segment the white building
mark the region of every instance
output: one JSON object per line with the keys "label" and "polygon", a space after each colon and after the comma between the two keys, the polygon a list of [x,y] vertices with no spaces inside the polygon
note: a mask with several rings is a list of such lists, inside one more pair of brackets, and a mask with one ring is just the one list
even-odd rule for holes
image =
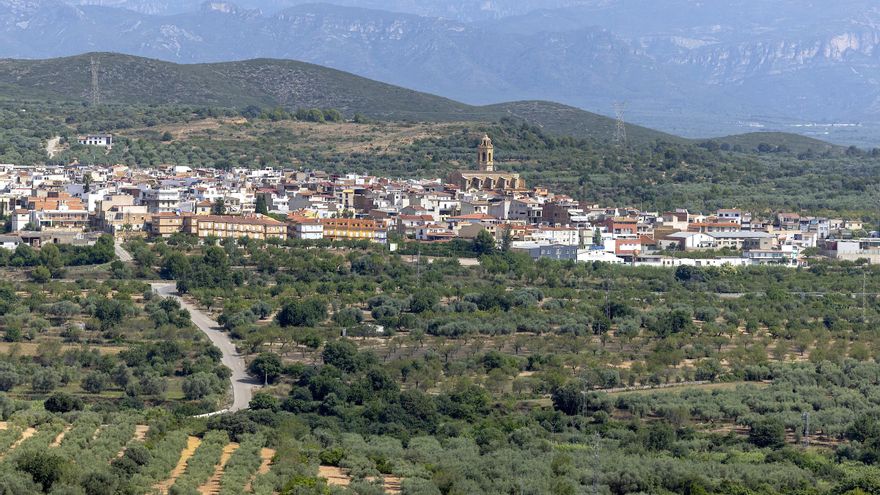
{"label": "white building", "polygon": [[77,142],[81,145],[103,147],[108,148],[112,148],[113,142],[113,138],[112,134],[94,134],[79,137]]}
{"label": "white building", "polygon": [[666,256],[642,256],[635,262],[635,266],[666,267],[691,266],[698,267],[744,266],[752,265],[752,261],[746,258],[736,257],[726,257],[701,259],[683,258],[678,258]]}
{"label": "white building", "polygon": [[623,264],[625,260],[609,252],[599,249],[582,249],[577,251],[577,261],[584,263],[601,262],[615,264]]}
{"label": "white building", "polygon": [[291,226],[291,233],[294,238],[302,240],[322,240],[324,237],[324,225],[317,219],[306,219],[297,222]]}
{"label": "white building", "polygon": [[20,237],[16,236],[0,235],[0,249],[15,250],[17,247],[22,242]]}
{"label": "white building", "polygon": [[11,216],[11,226],[13,232],[18,232],[24,230],[26,226],[30,223],[30,212],[27,210],[15,210]]}
{"label": "white building", "polygon": [[534,241],[543,243],[567,245],[570,246],[580,246],[580,234],[578,229],[570,227],[541,227],[532,232],[531,236]]}
{"label": "white building", "polygon": [[742,224],[743,218],[743,214],[741,210],[735,209],[719,209],[716,215],[719,221],[740,224]]}
{"label": "white building", "polygon": [[147,206],[149,212],[153,214],[160,213],[173,213],[180,209],[181,191],[175,188],[163,188],[161,189],[151,189],[144,191],[143,195],[142,204]]}
{"label": "white building", "polygon": [[661,249],[667,249],[674,246],[675,249],[686,250],[690,250],[713,249],[717,248],[718,244],[715,238],[708,234],[696,232],[678,232],[666,236],[665,238],[658,240],[658,244]]}

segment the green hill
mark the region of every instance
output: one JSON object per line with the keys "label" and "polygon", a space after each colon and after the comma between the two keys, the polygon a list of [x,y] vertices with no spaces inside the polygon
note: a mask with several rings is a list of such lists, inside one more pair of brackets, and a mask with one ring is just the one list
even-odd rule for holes
{"label": "green hill", "polygon": [[[336,108],[350,117],[358,112],[377,120],[441,122],[463,121],[494,122],[506,117],[518,119],[539,127],[549,133],[605,141],[613,139],[617,127],[614,119],[561,104],[543,101],[522,101],[483,106],[473,106],[445,98],[367,79],[350,73],[298,61],[266,59],[204,64],[178,64],[128,55],[109,53],[90,53],[76,56],[42,60],[0,59],[0,98],[19,100],[25,99],[76,102],[89,100],[91,96],[91,68],[93,59],[98,63],[101,102],[138,105],[181,104],[242,108],[253,105],[265,108],[282,107],[292,110],[303,108]],[[820,152],[837,148],[827,143],[795,134],[764,132],[711,139],[716,143],[740,147],[746,151],[756,150],[761,143],[799,153],[809,150]],[[708,141],[694,141],[637,125],[626,125],[629,142],[639,144],[660,140],[679,143]]]}
{"label": "green hill", "polygon": [[[91,94],[91,61],[99,62],[100,101],[107,103],[136,104],[184,104],[243,108],[247,106],[298,108],[335,108],[350,116],[358,112],[379,120],[443,122],[450,121],[496,121],[504,117],[517,118],[556,134],[607,140],[614,136],[615,123],[613,119],[556,103],[536,101],[507,103],[480,107],[367,79],[345,72],[296,61],[260,59],[237,62],[183,65],[120,54],[97,53],[47,60],[0,60],[0,87],[5,97],[18,99],[25,98],[70,101],[89,101]],[[684,141],[680,138],[642,127],[630,125],[627,132],[633,143],[657,140]]]}
{"label": "green hill", "polygon": [[840,150],[841,147],[813,138],[795,134],[779,132],[754,132],[737,135],[715,138],[704,141],[704,143],[713,142],[720,144],[726,144],[733,147],[739,147],[745,151],[784,151],[798,154],[810,151],[817,153]]}

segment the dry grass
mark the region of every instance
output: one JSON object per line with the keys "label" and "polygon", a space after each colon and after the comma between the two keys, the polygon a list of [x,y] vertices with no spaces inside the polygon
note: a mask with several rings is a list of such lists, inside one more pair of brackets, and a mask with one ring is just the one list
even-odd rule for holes
{"label": "dry grass", "polygon": [[24,430],[16,442],[11,445],[7,451],[0,455],[0,459],[1,461],[4,457],[17,448],[27,440],[32,437],[38,432],[34,427],[30,427]]}
{"label": "dry grass", "polygon": [[460,128],[463,123],[432,123],[406,124],[379,122],[371,124],[337,123],[319,123],[288,121],[271,122],[267,121],[256,121],[249,124],[245,119],[207,119],[184,123],[167,124],[148,128],[133,129],[124,131],[124,136],[135,137],[150,134],[169,132],[173,137],[173,142],[207,139],[245,141],[253,141],[266,134],[280,130],[288,131],[297,138],[297,147],[323,151],[332,148],[334,153],[356,153],[379,152],[399,150],[420,140],[447,135],[451,129]]}
{"label": "dry grass", "polygon": [[199,493],[203,495],[215,495],[219,493],[221,487],[220,483],[224,473],[225,466],[233,454],[240,446],[238,443],[229,443],[223,450],[219,461],[215,468],[215,471],[209,480],[205,484],[198,488]]}
{"label": "dry grass", "polygon": [[193,455],[201,443],[201,438],[190,436],[187,440],[187,446],[181,453],[178,463],[172,471],[168,479],[155,485],[153,488],[164,495],[167,495],[170,488],[181,475],[185,472],[188,461]]}
{"label": "dry grass", "polygon": [[262,462],[257,472],[258,475],[264,475],[269,473],[271,466],[272,461],[276,453],[275,449],[266,448],[262,448],[260,454]]}
{"label": "dry grass", "polygon": [[251,478],[246,485],[244,489],[244,493],[250,493],[252,490],[252,484],[256,476],[268,474],[270,472],[272,461],[276,453],[275,449],[266,448],[262,448],[260,452],[261,461],[262,461],[257,471]]}
{"label": "dry grass", "polygon": [[[402,490],[402,478],[397,477],[389,475],[385,475],[382,479],[383,483],[383,489],[386,494],[391,495],[399,495]],[[367,481],[373,482],[379,478],[367,478]]]}
{"label": "dry grass", "polygon": [[136,425],[135,430],[135,439],[142,442],[146,440],[146,437],[149,431],[149,425]]}
{"label": "dry grass", "polygon": [[[134,434],[132,440],[142,442],[146,440],[146,436],[149,430],[149,426],[145,425],[136,425]],[[117,453],[116,458],[122,458],[125,453],[127,449],[127,444]]]}
{"label": "dry grass", "polygon": [[55,448],[60,447],[63,440],[67,433],[72,429],[72,425],[67,425],[58,435],[53,441],[50,445],[50,447]]}
{"label": "dry grass", "polygon": [[319,466],[318,476],[327,480],[328,485],[335,486],[345,487],[350,485],[352,480],[347,471],[338,467],[328,466]]}

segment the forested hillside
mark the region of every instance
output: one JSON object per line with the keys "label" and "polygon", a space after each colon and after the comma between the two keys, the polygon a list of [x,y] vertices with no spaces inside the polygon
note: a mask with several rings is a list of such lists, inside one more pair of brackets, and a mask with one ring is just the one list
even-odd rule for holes
{"label": "forested hillside", "polygon": [[[270,108],[280,107],[289,110],[304,108],[335,108],[350,118],[359,113],[374,119],[397,121],[494,121],[504,117],[516,117],[559,134],[608,139],[613,136],[615,124],[612,119],[564,105],[540,101],[510,103],[481,107],[468,105],[444,98],[366,79],[352,74],[302,62],[264,59],[225,63],[184,65],[119,54],[101,53],[45,60],[0,60],[0,87],[6,89],[1,97],[11,97],[18,101],[25,99],[53,100],[63,102],[86,102],[91,100],[92,61],[97,62],[100,101],[112,104],[141,105],[183,105],[245,108],[252,105]],[[642,141],[659,138],[673,140],[681,139],[661,132],[631,125],[627,128],[633,140]]]}

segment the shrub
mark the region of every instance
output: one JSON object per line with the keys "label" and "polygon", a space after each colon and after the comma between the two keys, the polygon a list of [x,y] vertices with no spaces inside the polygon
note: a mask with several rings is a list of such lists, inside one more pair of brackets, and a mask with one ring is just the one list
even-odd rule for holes
{"label": "shrub", "polygon": [[44,407],[47,411],[55,413],[64,413],[81,410],[83,409],[83,400],[68,394],[59,392],[52,395],[44,401]]}
{"label": "shrub", "polygon": [[199,372],[184,379],[182,387],[185,397],[189,400],[196,400],[204,398],[213,394],[222,392],[224,387],[221,381],[216,375],[204,372]]}
{"label": "shrub", "polygon": [[284,327],[294,326],[307,327],[315,326],[327,318],[327,303],[322,299],[312,297],[307,299],[291,301],[284,305],[276,317],[277,322]]}
{"label": "shrub", "polygon": [[252,410],[269,410],[276,412],[279,410],[280,406],[278,399],[267,393],[255,393],[249,404],[249,408]]}
{"label": "shrub", "polygon": [[60,376],[54,369],[48,368],[42,368],[35,372],[31,379],[31,384],[34,391],[40,393],[45,393],[50,392],[59,386],[60,382]]}
{"label": "shrub", "polygon": [[41,484],[44,492],[48,493],[51,489],[54,483],[61,479],[66,461],[61,456],[43,451],[29,451],[19,457],[16,462],[16,466],[19,470],[30,474],[35,482]]}
{"label": "shrub", "polygon": [[273,353],[266,352],[261,354],[250,363],[249,370],[253,375],[270,383],[274,383],[281,374],[283,370],[283,366],[279,357]]}
{"label": "shrub", "polygon": [[86,391],[93,394],[98,394],[107,389],[111,382],[110,377],[107,373],[97,371],[90,373],[84,377],[81,383],[81,387]]}
{"label": "shrub", "polygon": [[785,428],[782,422],[774,418],[766,418],[758,421],[752,425],[749,434],[749,441],[753,444],[759,447],[778,447],[784,444],[785,438]]}

